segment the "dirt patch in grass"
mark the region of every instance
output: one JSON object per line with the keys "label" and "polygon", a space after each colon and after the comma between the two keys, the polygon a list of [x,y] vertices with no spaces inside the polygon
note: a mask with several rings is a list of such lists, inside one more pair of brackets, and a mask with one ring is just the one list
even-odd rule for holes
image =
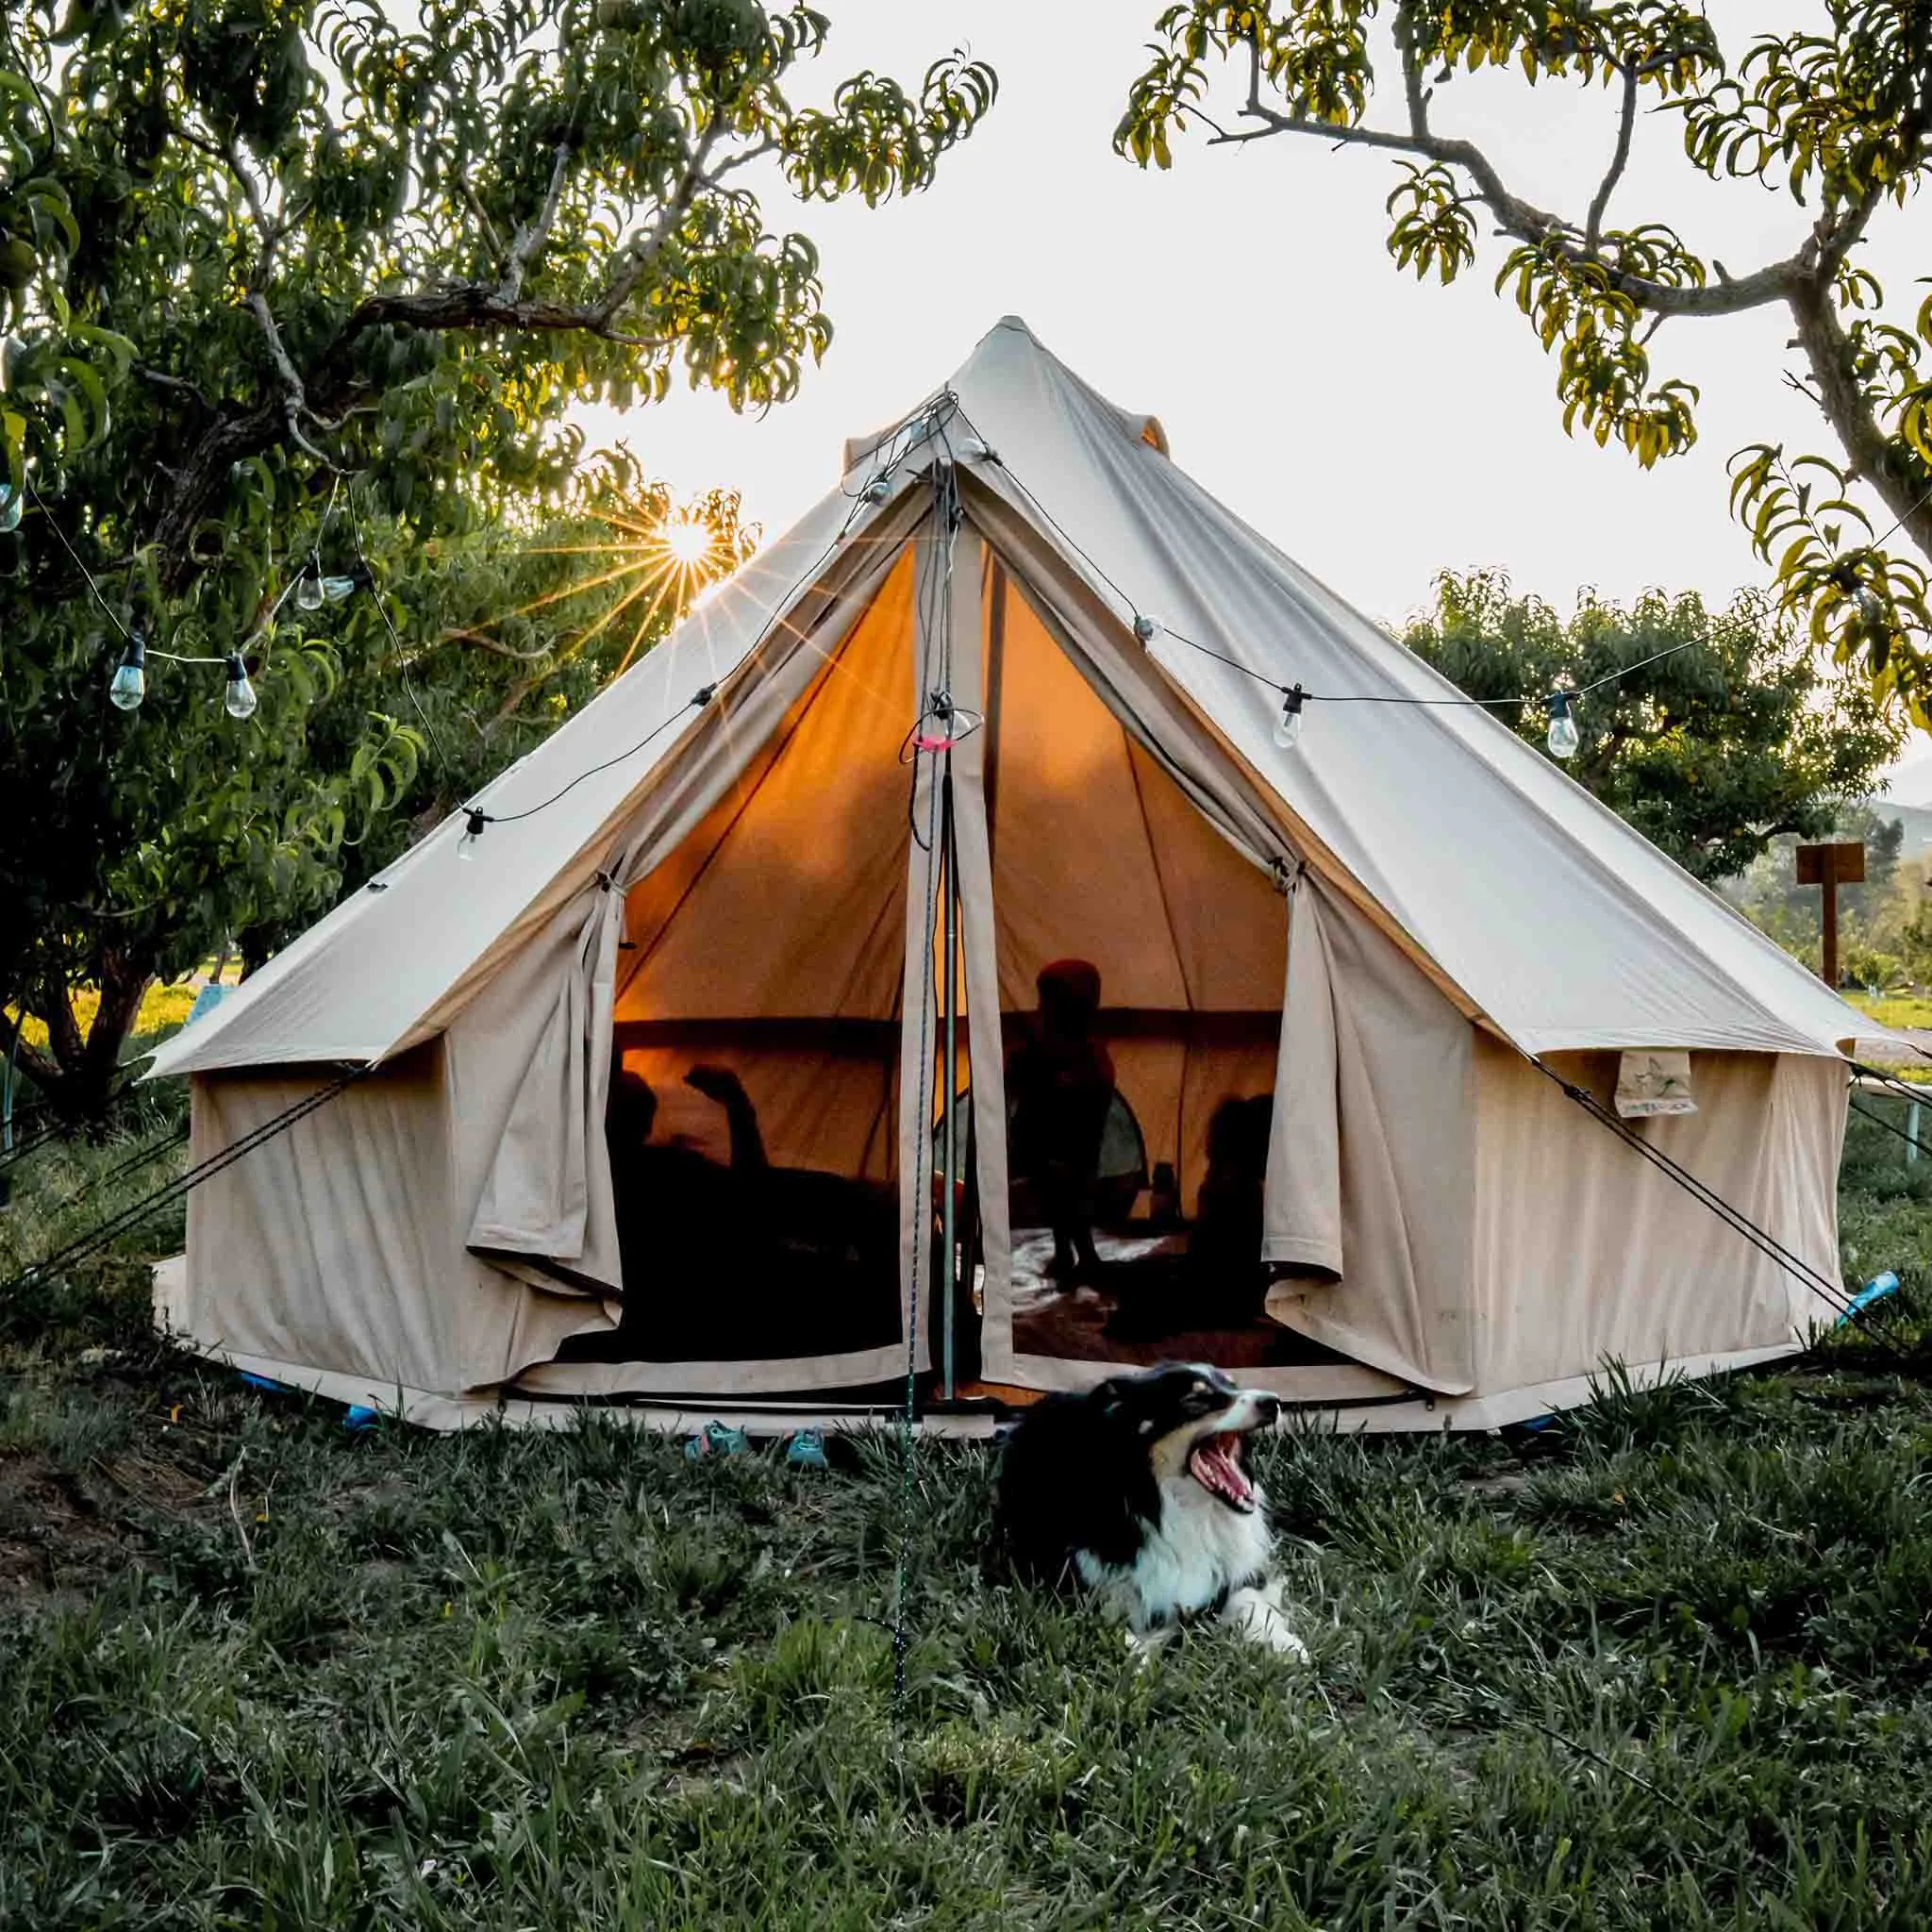
{"label": "dirt patch in grass", "polygon": [[15,1607],[42,1603],[72,1607],[84,1602],[108,1577],[138,1557],[138,1542],[113,1516],[103,1513],[83,1485],[43,1454],[25,1451],[0,1461],[0,1602]]}
{"label": "dirt patch in grass", "polygon": [[177,1524],[220,1510],[218,1436],[189,1420],[148,1379],[98,1370],[70,1378],[62,1401],[32,1409],[17,1403],[8,1410],[12,1438],[0,1452],[0,1606],[82,1605],[110,1579],[147,1559],[157,1523]]}

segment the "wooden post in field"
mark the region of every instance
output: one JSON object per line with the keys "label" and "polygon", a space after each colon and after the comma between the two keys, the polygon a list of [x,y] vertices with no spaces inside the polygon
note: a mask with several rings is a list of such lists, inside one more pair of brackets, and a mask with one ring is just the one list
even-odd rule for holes
{"label": "wooden post in field", "polygon": [[1839,885],[1862,883],[1865,878],[1865,844],[1860,841],[1797,845],[1794,852],[1796,883],[1822,887],[1822,977],[1836,991],[1838,988],[1838,924],[1837,889]]}

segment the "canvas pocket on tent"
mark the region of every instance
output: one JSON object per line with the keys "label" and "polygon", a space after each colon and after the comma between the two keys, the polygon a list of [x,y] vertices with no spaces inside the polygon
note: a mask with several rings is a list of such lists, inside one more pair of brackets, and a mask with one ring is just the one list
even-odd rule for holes
{"label": "canvas pocket on tent", "polygon": [[1698,1110],[1691,1091],[1689,1051],[1624,1051],[1620,1059],[1615,1103],[1618,1115],[1629,1118],[1692,1114]]}

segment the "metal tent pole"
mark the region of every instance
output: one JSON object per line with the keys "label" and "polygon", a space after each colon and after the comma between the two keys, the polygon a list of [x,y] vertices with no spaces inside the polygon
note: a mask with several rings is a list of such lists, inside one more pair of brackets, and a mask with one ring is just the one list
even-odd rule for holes
{"label": "metal tent pole", "polygon": [[956,1099],[958,1084],[958,903],[952,785],[949,752],[942,785],[942,860],[944,901],[944,1081],[942,1107],[943,1172],[941,1306],[941,1391],[944,1401],[956,1400],[956,1306],[958,1287],[957,1206],[958,1195]]}

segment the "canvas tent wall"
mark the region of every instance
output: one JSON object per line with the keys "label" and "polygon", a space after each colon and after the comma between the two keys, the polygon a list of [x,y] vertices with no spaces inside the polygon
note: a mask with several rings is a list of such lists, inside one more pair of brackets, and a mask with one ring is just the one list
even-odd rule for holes
{"label": "canvas tent wall", "polygon": [[[1208,1106],[1218,1092],[1274,1091],[1265,1249],[1303,1273],[1270,1294],[1274,1320],[1317,1345],[1306,1363],[1248,1372],[1290,1395],[1380,1425],[1482,1424],[1574,1399],[1605,1359],[1707,1367],[1790,1349],[1828,1307],[1566,1099],[1538,1062],[1608,1098],[1622,1048],[1688,1048],[1699,1112],[1641,1128],[1826,1278],[1836,1278],[1834,1185],[1852,1011],[1486,712],[1463,706],[1329,701],[1453,697],[1449,686],[1216,505],[1169,459],[1157,427],[1103,401],[1010,319],[986,337],[933,408],[861,445],[841,488],[478,802],[496,820],[465,865],[458,814],[164,1050],[156,1071],[193,1076],[195,1149],[211,1152],[346,1064],[365,1071],[337,1099],[195,1191],[171,1312],[193,1344],[269,1372],[452,1420],[494,1398],[640,1391],[713,1401],[854,1387],[904,1369],[904,1305],[928,1274],[936,866],[922,839],[950,771],[962,927],[963,1049],[977,1119],[1004,1120],[1000,1050],[1045,958],[1071,951],[1101,965],[1115,1055],[1150,1147],[1197,1185]],[[705,1279],[626,1279],[601,1128],[614,1058],[658,1071],[700,1046],[743,1073],[779,1159],[898,1191],[902,1325],[857,1349],[641,1362],[557,1361],[567,1338],[609,1328],[621,1297],[708,1295]],[[976,1134],[988,1376],[1036,1388],[1091,1380],[1106,1365],[1030,1353],[1015,1341],[1004,1135]],[[935,650],[958,715],[986,720],[940,755],[905,749],[932,695]],[[1276,750],[1272,680],[1316,693],[1300,747]],[[958,485],[957,531],[933,483],[942,458]]]}

